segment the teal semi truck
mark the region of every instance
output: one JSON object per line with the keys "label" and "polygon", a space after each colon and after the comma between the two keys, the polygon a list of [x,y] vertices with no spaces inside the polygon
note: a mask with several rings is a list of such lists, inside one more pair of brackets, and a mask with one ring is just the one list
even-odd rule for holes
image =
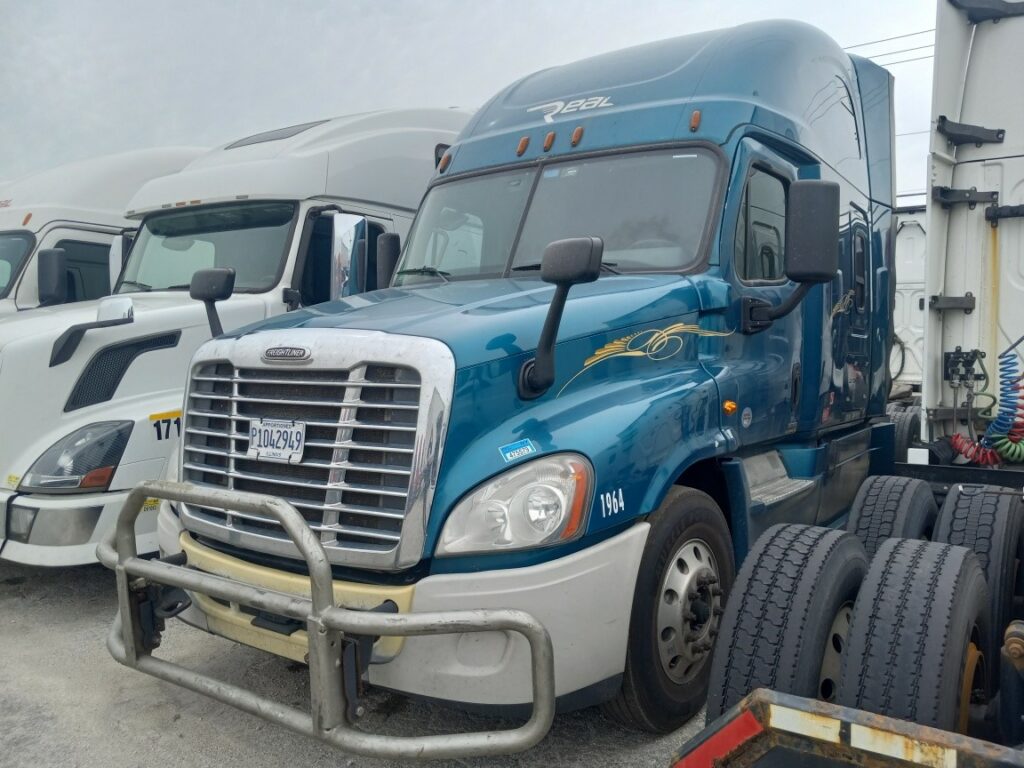
{"label": "teal semi truck", "polygon": [[[893,427],[885,419],[894,280],[892,77],[803,23],[778,21],[664,40],[535,73],[497,93],[444,153],[405,243],[383,235],[370,264],[387,288],[279,316],[213,340],[197,351],[190,368],[176,482],[140,485],[126,504],[118,534],[100,547],[99,558],[118,571],[122,610],[109,644],[119,661],[355,752],[408,757],[484,754],[527,748],[545,734],[555,710],[600,703],[614,720],[653,732],[672,730],[699,711],[706,697],[712,648],[736,567],[759,534],[777,522],[840,525],[867,474],[891,467]],[[150,654],[171,615],[223,637],[310,664],[312,711],[289,708],[169,664]],[[523,727],[503,732],[391,739],[367,735],[355,727],[363,684],[487,710],[533,713]],[[160,498],[160,561],[138,559],[130,535],[131,519],[150,498]]]}

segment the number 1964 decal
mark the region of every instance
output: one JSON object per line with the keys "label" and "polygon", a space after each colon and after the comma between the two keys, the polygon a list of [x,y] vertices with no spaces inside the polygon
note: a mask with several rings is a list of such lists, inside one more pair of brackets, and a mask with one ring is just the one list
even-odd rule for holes
{"label": "number 1964 decal", "polygon": [[602,518],[610,517],[625,510],[625,505],[623,491],[620,488],[599,494],[601,503],[601,514]]}

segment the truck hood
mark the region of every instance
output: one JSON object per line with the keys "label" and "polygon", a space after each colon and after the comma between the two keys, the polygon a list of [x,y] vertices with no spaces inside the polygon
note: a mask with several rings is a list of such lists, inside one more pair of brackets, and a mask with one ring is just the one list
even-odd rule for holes
{"label": "truck hood", "polygon": [[[464,281],[376,291],[281,316],[238,330],[237,336],[263,331],[299,328],[344,328],[380,331],[439,339],[451,348],[459,369],[536,349],[554,289],[537,277]],[[677,275],[606,275],[594,283],[572,287],[558,335],[560,342],[700,310],[701,300],[694,278]]]}

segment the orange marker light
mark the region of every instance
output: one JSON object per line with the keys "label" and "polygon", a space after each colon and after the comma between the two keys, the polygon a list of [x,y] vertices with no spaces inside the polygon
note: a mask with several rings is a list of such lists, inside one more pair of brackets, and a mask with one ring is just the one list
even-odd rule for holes
{"label": "orange marker light", "polygon": [[546,153],[552,148],[555,138],[555,132],[552,131],[547,134],[544,141],[543,145],[543,149]]}
{"label": "orange marker light", "polygon": [[80,482],[79,488],[106,488],[109,484],[116,468],[112,466],[95,469],[86,473]]}
{"label": "orange marker light", "polygon": [[579,144],[582,139],[584,130],[582,126],[577,126],[574,130],[571,136],[571,146],[575,147]]}
{"label": "orange marker light", "polygon": [[691,114],[689,128],[691,132],[695,132],[699,129],[701,122],[701,116],[702,118],[701,110],[694,110]]}
{"label": "orange marker light", "polygon": [[738,406],[736,402],[731,400],[726,400],[723,404],[723,410],[726,415],[732,415],[736,413]]}
{"label": "orange marker light", "polygon": [[450,152],[445,152],[440,161],[438,165],[438,171],[441,173],[445,172],[451,161],[451,156]]}
{"label": "orange marker light", "polygon": [[32,213],[30,212],[28,213],[27,213],[23,220],[22,225],[22,226],[26,226],[32,217]]}
{"label": "orange marker light", "polygon": [[568,522],[560,537],[564,540],[573,538],[579,531],[584,518],[584,501],[589,497],[588,474],[584,467],[574,462],[573,471],[575,486],[573,503],[571,508]]}
{"label": "orange marker light", "polygon": [[518,144],[516,152],[517,156],[521,156],[525,153],[527,148],[529,144],[529,136],[523,136],[520,140]]}

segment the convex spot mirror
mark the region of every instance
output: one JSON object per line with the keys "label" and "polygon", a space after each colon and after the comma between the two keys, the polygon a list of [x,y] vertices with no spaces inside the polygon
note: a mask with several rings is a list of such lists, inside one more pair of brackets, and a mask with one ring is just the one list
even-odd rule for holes
{"label": "convex spot mirror", "polygon": [[332,224],[331,282],[330,298],[332,301],[353,293],[358,293],[365,283],[369,268],[366,256],[367,223],[365,217],[343,213],[336,213],[331,216]]}
{"label": "convex spot mirror", "polygon": [[110,296],[100,300],[97,309],[97,322],[104,323],[122,321],[129,321],[133,319],[134,315],[133,299],[129,296]]}
{"label": "convex spot mirror", "polygon": [[785,256],[787,277],[794,282],[812,284],[829,282],[834,278],[838,270],[839,228],[839,184],[818,180],[799,180],[790,184],[788,193]]}
{"label": "convex spot mirror", "polygon": [[542,254],[541,277],[546,282],[561,286],[567,286],[596,281],[600,275],[603,252],[603,241],[595,236],[557,240],[549,244]]}

